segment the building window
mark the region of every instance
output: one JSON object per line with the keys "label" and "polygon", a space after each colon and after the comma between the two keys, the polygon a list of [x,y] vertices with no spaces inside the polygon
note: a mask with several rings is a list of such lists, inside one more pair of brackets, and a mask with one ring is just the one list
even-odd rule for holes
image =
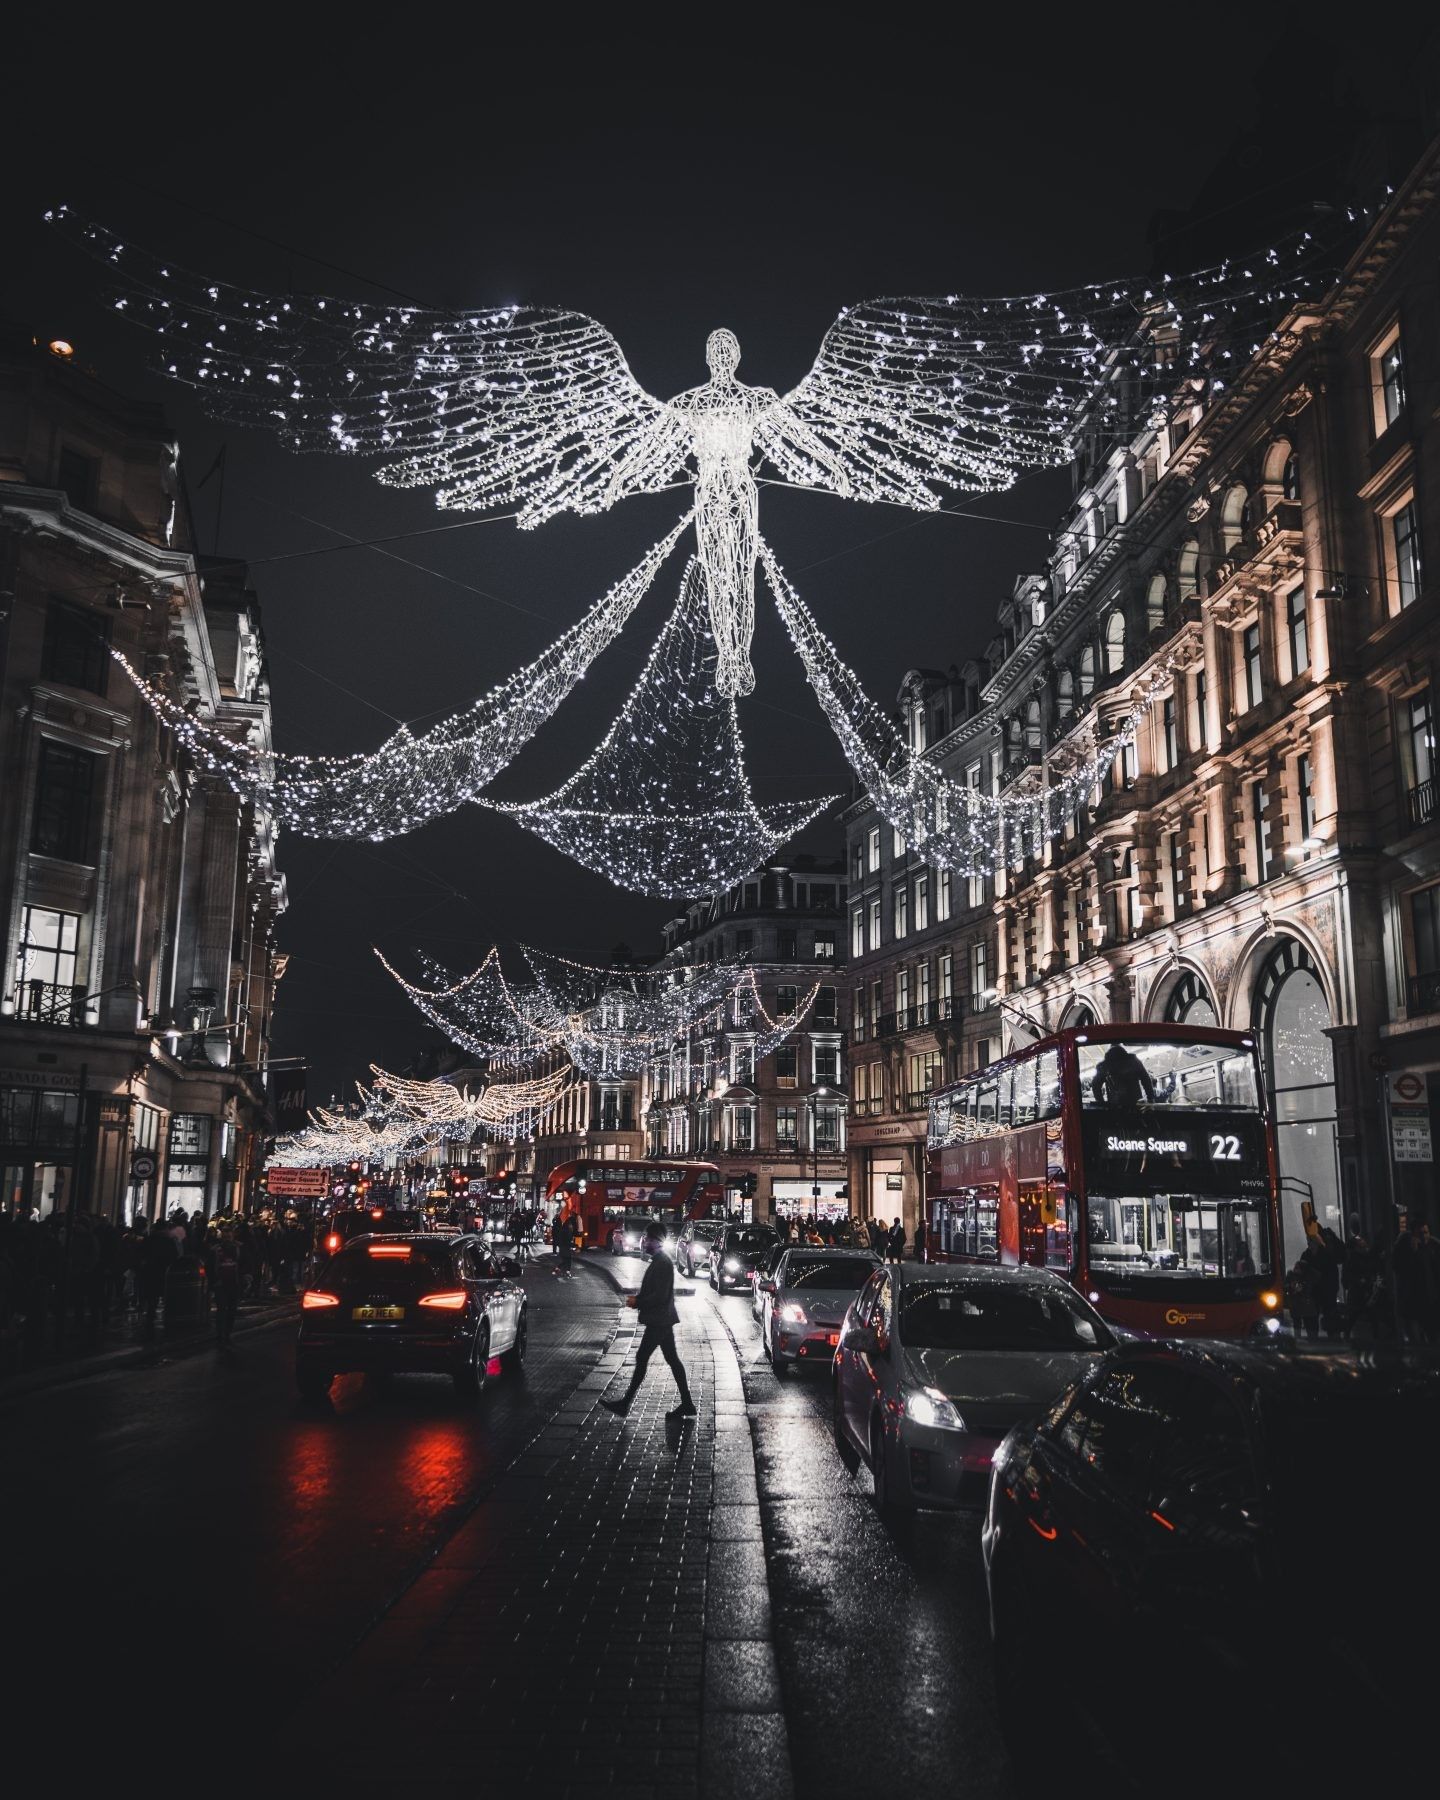
{"label": "building window", "polygon": [[1297,453],[1292,449],[1289,453],[1283,466],[1281,484],[1281,500],[1288,502],[1296,502],[1300,501],[1299,462]]}
{"label": "building window", "polygon": [[852,930],[851,955],[855,958],[861,957],[865,952],[864,910],[861,906],[852,909]]}
{"label": "building window", "polygon": [[1180,552],[1177,568],[1177,582],[1179,597],[1182,601],[1195,596],[1198,590],[1199,541],[1191,538],[1184,543]]}
{"label": "building window", "polygon": [[1172,694],[1165,697],[1163,704],[1163,729],[1165,760],[1165,768],[1174,769],[1179,761],[1178,733],[1175,696]]}
{"label": "building window", "polygon": [[863,842],[857,839],[852,847],[851,871],[853,880],[860,881],[865,873],[865,854]]}
{"label": "building window", "polygon": [[952,891],[953,883],[952,872],[946,869],[936,871],[936,922],[947,922],[952,916]]}
{"label": "building window", "polygon": [[880,864],[880,827],[871,827],[867,835],[867,871],[872,873],[878,871]]}
{"label": "building window", "polygon": [[1406,608],[1419,597],[1422,583],[1422,563],[1416,502],[1412,496],[1388,521],[1392,555],[1393,580],[1400,610]]}
{"label": "building window", "polygon": [[777,959],[783,962],[794,962],[798,956],[798,932],[793,929],[780,929],[777,933]]}
{"label": "building window", "polygon": [[65,445],[60,451],[57,484],[66,495],[72,506],[80,510],[89,510],[94,506],[98,484],[99,463],[97,459]]}
{"label": "building window", "polygon": [[[897,1014],[907,1016],[911,1002],[911,979],[908,967],[900,967],[895,973],[895,1002]],[[908,1019],[902,1019],[898,1022],[900,1030],[908,1028]]]}
{"label": "building window", "polygon": [[862,986],[857,985],[852,994],[852,1032],[854,1039],[858,1041],[863,1038],[865,1029],[865,993]]}
{"label": "building window", "polygon": [[776,991],[776,1013],[782,1017],[795,1013],[798,1003],[798,987],[793,984],[780,984]]}
{"label": "building window", "polygon": [[1435,817],[1435,725],[1431,689],[1427,687],[1402,702],[1402,751],[1408,796],[1409,823],[1413,828],[1428,823]]}
{"label": "building window", "polygon": [[47,606],[41,665],[42,678],[103,696],[106,691],[109,657],[109,622],[85,609],[52,599]]}
{"label": "building window", "polygon": [[916,932],[926,930],[929,924],[929,882],[928,873],[916,876],[914,883],[914,921]]}
{"label": "building window", "polygon": [[983,939],[971,945],[970,960],[971,992],[974,1005],[979,1009],[989,1005],[989,988],[987,944]]}
{"label": "building window", "polygon": [[983,905],[985,901],[985,877],[979,874],[972,874],[967,879],[967,903],[969,908],[973,910]]}
{"label": "building window", "polygon": [[1176,916],[1182,915],[1189,910],[1189,898],[1183,834],[1179,829],[1167,833],[1167,846],[1173,910]]}
{"label": "building window", "polygon": [[1246,691],[1247,709],[1255,709],[1263,696],[1260,641],[1260,629],[1258,623],[1245,629],[1242,640],[1242,649]]}
{"label": "building window", "polygon": [[814,960],[823,962],[832,963],[836,960],[836,931],[832,928],[816,929],[814,943]]}
{"label": "building window", "polygon": [[77,997],[82,993],[77,983],[78,947],[80,916],[27,905],[23,910],[21,934],[17,952],[15,1005],[18,1016],[64,1023],[78,1022],[74,1016]]}
{"label": "building window", "polygon": [[1308,753],[1298,757],[1296,767],[1299,798],[1301,837],[1307,844],[1314,834],[1315,817],[1313,783],[1313,766]]}
{"label": "building window", "polygon": [[1396,421],[1406,404],[1405,370],[1402,340],[1397,326],[1371,360],[1376,403],[1376,430],[1378,435]]}
{"label": "building window", "polygon": [[1202,749],[1208,749],[1206,710],[1206,676],[1203,667],[1196,671],[1194,678],[1194,695],[1196,726],[1194,742]]}
{"label": "building window", "polygon": [[813,1080],[816,1086],[824,1085],[837,1086],[840,1079],[840,1052],[837,1044],[815,1043],[813,1047]]}
{"label": "building window", "polygon": [[38,775],[30,849],[36,853],[81,864],[89,860],[97,758],[89,753],[49,739],[41,740]]}
{"label": "building window", "polygon": [[1087,644],[1081,654],[1079,662],[1079,695],[1082,701],[1093,693],[1095,684],[1095,652],[1093,646]]}
{"label": "building window", "polygon": [[792,1042],[780,1046],[774,1053],[774,1069],[776,1086],[782,1088],[795,1088],[798,1084],[798,1051],[796,1045]]}
{"label": "building window", "polygon": [[938,972],[939,998],[943,1001],[953,1000],[954,989],[953,976],[953,953],[947,950],[940,953],[938,960]]}
{"label": "building window", "polygon": [[869,948],[873,951],[879,949],[881,945],[881,901],[876,897],[869,902]]}
{"label": "building window", "polygon": [[928,958],[919,963],[916,970],[917,980],[916,1000],[919,1016],[917,1022],[921,1024],[930,1023],[929,1010],[932,996],[931,989],[931,966]]}
{"label": "building window", "polygon": [[1123,670],[1125,646],[1125,624],[1123,612],[1117,607],[1110,612],[1105,622],[1104,637],[1105,670],[1107,674],[1117,674]]}
{"label": "building window", "polygon": [[1286,598],[1286,616],[1291,666],[1291,679],[1296,678],[1308,669],[1310,661],[1308,642],[1308,630],[1305,589],[1301,586],[1290,591]]}
{"label": "building window", "polygon": [[833,985],[821,985],[816,990],[813,1012],[813,1022],[818,1028],[830,1029],[838,1026],[838,1019],[836,989]]}
{"label": "building window", "polygon": [[1251,799],[1257,874],[1257,881],[1263,882],[1271,878],[1272,869],[1270,825],[1266,813],[1266,798],[1263,782],[1256,782],[1251,785]]}
{"label": "building window", "polygon": [[902,881],[896,884],[893,897],[894,911],[894,934],[897,939],[902,939],[908,935],[908,886]]}
{"label": "building window", "polygon": [[841,1112],[837,1104],[818,1105],[813,1109],[814,1125],[814,1149],[821,1153],[838,1151],[842,1148],[841,1131]]}
{"label": "building window", "polygon": [[883,983],[880,979],[872,982],[870,995],[871,1007],[870,1016],[872,1033],[876,1028],[883,1011]]}
{"label": "building window", "polygon": [[941,1083],[941,1058],[938,1050],[929,1050],[912,1055],[909,1059],[909,1092],[912,1110],[918,1110],[917,1101],[923,1103],[923,1097]]}
{"label": "building window", "polygon": [[903,835],[899,828],[892,826],[892,857],[898,861],[905,857],[907,849],[906,843]]}
{"label": "building window", "polygon": [[748,955],[753,948],[754,938],[754,933],[752,929],[739,929],[735,935],[736,954],[740,956]]}
{"label": "building window", "polygon": [[798,1126],[798,1108],[789,1106],[776,1107],[775,1117],[776,1123],[776,1149],[783,1151],[795,1151],[799,1146]]}

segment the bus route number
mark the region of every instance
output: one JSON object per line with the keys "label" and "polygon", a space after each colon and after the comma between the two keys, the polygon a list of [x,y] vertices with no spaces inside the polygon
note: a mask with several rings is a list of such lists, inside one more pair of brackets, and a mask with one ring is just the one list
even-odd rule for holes
{"label": "bus route number", "polygon": [[1221,1161],[1238,1161],[1241,1155],[1239,1137],[1233,1134],[1211,1134],[1210,1143],[1212,1160]]}

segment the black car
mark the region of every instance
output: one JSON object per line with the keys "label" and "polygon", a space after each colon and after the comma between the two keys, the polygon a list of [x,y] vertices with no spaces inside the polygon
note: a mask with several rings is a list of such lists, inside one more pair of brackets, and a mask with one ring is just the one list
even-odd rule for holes
{"label": "black car", "polygon": [[742,1224],[729,1227],[718,1242],[710,1259],[710,1283],[717,1292],[723,1293],[731,1289],[748,1288],[757,1267],[768,1258],[777,1241],[777,1232],[768,1225]]}
{"label": "black car", "polygon": [[338,1209],[325,1220],[316,1242],[316,1258],[321,1261],[337,1253],[348,1243],[361,1235],[394,1234],[419,1231],[425,1229],[425,1221],[418,1211],[375,1206],[371,1207],[347,1207]]}
{"label": "black car", "polygon": [[1274,1768],[1299,1793],[1377,1792],[1413,1766],[1417,1730],[1429,1741],[1428,1712],[1418,1721],[1404,1663],[1418,1626],[1438,1616],[1440,1563],[1428,1543],[1428,1511],[1440,1466],[1440,1361],[1431,1352],[1298,1346],[1285,1340],[1267,1345],[1145,1342],[1115,1349],[1038,1422],[1014,1429],[996,1451],[983,1536],[1001,1723],[1013,1758],[1037,1788],[1051,1786],[1099,1743],[1115,1763],[1114,1773],[1152,1792],[1227,1793],[1247,1769]]}
{"label": "black car", "polygon": [[335,1253],[302,1297],[296,1360],[297,1385],[305,1398],[323,1398],[335,1374],[358,1369],[374,1374],[406,1371],[449,1373],[462,1394],[475,1397],[483,1388],[493,1358],[512,1371],[524,1362],[527,1335],[526,1302],[517,1261],[494,1255],[478,1235],[413,1234],[357,1237]]}

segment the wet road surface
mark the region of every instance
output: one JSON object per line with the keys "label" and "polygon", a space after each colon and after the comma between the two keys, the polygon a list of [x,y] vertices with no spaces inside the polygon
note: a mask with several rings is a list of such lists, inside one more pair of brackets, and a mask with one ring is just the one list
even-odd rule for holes
{"label": "wet road surface", "polygon": [[[658,1357],[631,1418],[618,1422],[597,1405],[633,1348],[633,1323],[606,1277],[637,1287],[639,1259],[589,1257],[574,1283],[530,1273],[530,1358],[523,1378],[493,1378],[477,1405],[459,1402],[446,1379],[340,1380],[324,1410],[298,1404],[291,1379],[293,1323],[247,1335],[232,1352],[125,1371],[0,1401],[0,1436],[23,1479],[0,1482],[0,1605],[16,1655],[7,1700],[48,1742],[69,1741],[68,1772],[77,1780],[126,1768],[124,1746],[158,1706],[170,1755],[193,1747],[209,1793],[261,1777],[272,1790],[316,1791],[340,1737],[341,1790],[472,1794],[519,1782],[535,1795],[597,1791],[775,1800],[870,1793],[1011,1799],[1015,1792],[995,1726],[977,1520],[925,1517],[901,1547],[875,1517],[867,1474],[847,1475],[832,1446],[825,1372],[771,1373],[746,1298],[682,1281],[680,1342],[702,1407],[695,1431],[664,1427],[674,1388]],[[215,1745],[216,1698],[236,1723]]]}

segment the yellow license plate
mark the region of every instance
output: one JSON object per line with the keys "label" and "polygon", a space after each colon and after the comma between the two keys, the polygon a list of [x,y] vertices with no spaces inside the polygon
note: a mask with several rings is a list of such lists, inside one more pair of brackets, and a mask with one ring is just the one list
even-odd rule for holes
{"label": "yellow license plate", "polygon": [[364,1322],[401,1320],[404,1316],[404,1306],[386,1306],[364,1305],[352,1308],[352,1320]]}

